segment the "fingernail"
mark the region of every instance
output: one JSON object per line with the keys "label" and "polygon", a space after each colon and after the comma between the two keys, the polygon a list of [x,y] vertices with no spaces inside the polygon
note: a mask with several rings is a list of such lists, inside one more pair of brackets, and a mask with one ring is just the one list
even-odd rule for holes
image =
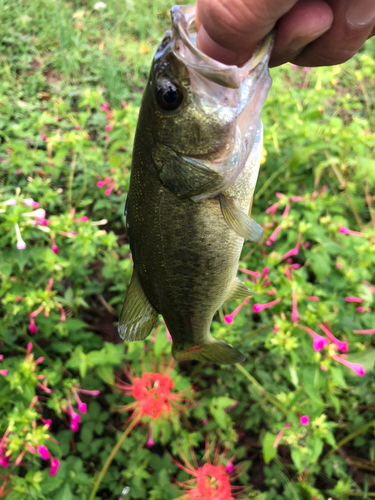
{"label": "fingernail", "polygon": [[299,52],[310,43],[318,38],[330,28],[328,26],[327,28],[309,36],[308,38],[304,37],[299,37],[291,41],[289,45],[288,50],[290,53],[294,53]]}
{"label": "fingernail", "polygon": [[365,25],[371,22],[375,16],[375,0],[351,0],[347,3],[346,14],[347,22],[353,26],[357,27],[358,26]]}

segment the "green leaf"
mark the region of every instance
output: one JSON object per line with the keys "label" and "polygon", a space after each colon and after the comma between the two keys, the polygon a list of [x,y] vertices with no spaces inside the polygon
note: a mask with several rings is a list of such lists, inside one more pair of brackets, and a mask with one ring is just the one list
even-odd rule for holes
{"label": "green leaf", "polygon": [[264,437],[262,445],[263,457],[266,464],[268,464],[277,454],[277,448],[273,446],[277,437],[277,436],[274,435],[268,432],[267,432]]}
{"label": "green leaf", "polygon": [[114,370],[112,366],[108,365],[102,365],[97,367],[97,375],[106,383],[110,385],[114,385]]}

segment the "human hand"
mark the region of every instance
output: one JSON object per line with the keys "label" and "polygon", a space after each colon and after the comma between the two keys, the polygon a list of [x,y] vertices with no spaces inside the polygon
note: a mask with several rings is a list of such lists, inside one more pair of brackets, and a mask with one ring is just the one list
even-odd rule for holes
{"label": "human hand", "polygon": [[270,60],[270,67],[289,62],[302,66],[321,66],[339,64],[351,58],[363,44],[369,36],[375,35],[375,0],[197,0],[198,35],[197,39],[198,47],[204,52],[215,59],[227,64],[243,65],[251,56],[258,43],[277,23],[277,31],[274,48]]}

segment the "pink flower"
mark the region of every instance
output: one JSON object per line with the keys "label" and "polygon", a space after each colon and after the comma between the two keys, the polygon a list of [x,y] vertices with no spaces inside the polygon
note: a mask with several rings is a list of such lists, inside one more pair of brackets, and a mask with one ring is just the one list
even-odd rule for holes
{"label": "pink flower", "polygon": [[357,311],[361,313],[365,312],[365,311],[364,307],[360,306],[358,308],[357,306]]}
{"label": "pink flower", "polygon": [[153,425],[150,425],[149,430],[149,438],[146,445],[149,448],[153,446],[154,445],[153,434]]}
{"label": "pink flower", "polygon": [[280,204],[280,202],[276,202],[276,203],[267,208],[265,212],[267,214],[275,214],[276,211]]}
{"label": "pink flower", "polygon": [[30,316],[30,323],[28,328],[29,328],[30,333],[35,334],[39,331],[38,330],[37,328],[34,320],[33,317]]}
{"label": "pink flower", "polygon": [[239,270],[244,273],[252,276],[255,278],[259,277],[260,276],[260,272],[258,271],[254,271],[256,272],[249,270],[248,270],[244,268],[240,268]]}
{"label": "pink flower", "polygon": [[292,291],[292,311],[291,318],[293,323],[298,321],[299,319],[299,317],[297,307],[297,298],[296,291],[294,288]]}
{"label": "pink flower", "polygon": [[353,302],[360,303],[364,302],[364,300],[358,297],[352,296],[354,297],[346,297],[345,300],[347,302]]}
{"label": "pink flower", "polygon": [[109,184],[107,190],[106,188],[105,193],[108,197],[110,195],[112,191],[115,187],[116,186],[116,182],[113,182]]}
{"label": "pink flower", "polygon": [[85,414],[87,411],[87,404],[82,402],[78,395],[76,390],[73,388],[72,387],[72,391],[78,405],[78,410],[83,414]]}
{"label": "pink flower", "polygon": [[58,254],[59,252],[59,247],[56,245],[53,233],[50,234],[51,240],[51,248],[54,253]]}
{"label": "pink flower", "polygon": [[238,306],[237,307],[230,315],[226,315],[224,318],[225,323],[230,324],[232,323],[235,317],[245,304],[249,302],[249,299],[245,299],[245,301]]}
{"label": "pink flower", "polygon": [[39,453],[43,460],[47,460],[48,459],[50,455],[48,450],[46,446],[44,445],[42,445],[37,448],[38,453]]}
{"label": "pink flower", "polygon": [[339,232],[340,234],[351,235],[362,237],[365,237],[366,235],[364,233],[353,231],[345,227],[341,227],[339,230]]}
{"label": "pink flower", "polygon": [[268,274],[270,270],[271,269],[267,266],[263,269],[260,281],[262,281],[266,279]]}
{"label": "pink flower", "polygon": [[124,101],[121,102],[123,109],[126,109],[126,102]]}
{"label": "pink flower", "polygon": [[40,418],[40,419],[43,423],[43,424],[47,426],[47,430],[51,430],[50,429],[52,425],[52,420],[50,419],[46,419]]}
{"label": "pink flower", "polygon": [[340,351],[344,352],[348,352],[348,346],[347,342],[343,342],[336,338],[323,324],[319,323],[319,326],[323,331],[331,340],[333,343],[337,345]]}
{"label": "pink flower", "polygon": [[229,474],[231,474],[233,471],[235,467],[231,461],[228,461],[226,465],[226,472]]}
{"label": "pink flower", "polygon": [[15,198],[11,198],[6,201],[1,203],[3,205],[12,206],[17,204],[17,200]]}
{"label": "pink flower", "polygon": [[302,235],[303,234],[299,233],[296,246],[281,257],[280,260],[283,260],[290,257],[295,256],[298,254],[301,242],[302,236]]}
{"label": "pink flower", "polygon": [[26,248],[26,243],[23,241],[20,230],[19,226],[16,222],[15,227],[16,236],[17,240],[16,247],[18,250],[22,250]]}
{"label": "pink flower", "polygon": [[280,430],[280,431],[277,436],[273,445],[274,448],[277,448],[282,437],[285,431],[285,428],[290,428],[292,424],[288,423],[286,425],[285,423],[284,429]]}
{"label": "pink flower", "polygon": [[252,308],[255,313],[258,313],[263,310],[273,306],[274,305],[280,302],[281,299],[275,299],[275,300],[268,303],[262,304],[254,304]]}
{"label": "pink flower", "polygon": [[73,222],[85,222],[89,221],[89,218],[87,216],[83,216],[79,218],[74,220]]}
{"label": "pink flower", "polygon": [[106,135],[105,136],[105,140],[109,140],[109,138],[110,138],[108,134]]}
{"label": "pink flower", "polygon": [[294,70],[298,67],[294,64],[290,64],[290,68],[293,70]]}
{"label": "pink flower", "polygon": [[54,476],[58,471],[58,469],[60,465],[60,461],[57,459],[52,459],[51,462],[51,466],[50,470],[49,475]]}
{"label": "pink flower", "polygon": [[320,298],[316,296],[305,296],[305,299],[311,301],[316,301],[314,302],[320,301]]}
{"label": "pink flower", "polygon": [[76,130],[81,130],[81,126],[79,125],[75,125]]}
{"label": "pink flower", "polygon": [[304,72],[307,73],[311,70],[310,69],[309,67],[304,67]]}
{"label": "pink flower", "polygon": [[58,234],[71,238],[75,237],[78,234],[74,231],[68,232],[62,231],[58,231]]}
{"label": "pink flower", "polygon": [[375,334],[375,329],[370,329],[366,330],[354,330],[353,333],[358,334]]}
{"label": "pink flower", "polygon": [[296,196],[291,196],[290,199],[290,201],[295,202],[302,202],[306,201],[306,199],[302,197]]}
{"label": "pink flower", "polygon": [[105,127],[105,131],[111,131],[113,127],[113,124],[109,124]]}
{"label": "pink flower", "polygon": [[0,354],[0,362],[3,361],[4,357],[4,355]]}
{"label": "pink flower", "polygon": [[106,113],[110,113],[110,105],[109,103],[105,103],[101,106],[101,110],[105,111]]}
{"label": "pink flower", "polygon": [[269,238],[266,242],[267,247],[268,246],[271,246],[276,240],[276,238],[278,234],[282,228],[282,224],[279,224],[272,233]]}
{"label": "pink flower", "polygon": [[9,370],[7,369],[3,369],[1,370],[0,371],[0,375],[6,377],[8,374]]}
{"label": "pink flower", "polygon": [[290,203],[287,203],[287,204],[283,213],[281,217],[284,218],[286,218],[288,216],[290,209]]}
{"label": "pink flower", "polygon": [[280,192],[276,192],[275,194],[277,198],[282,199],[286,196],[285,194]]}
{"label": "pink flower", "polygon": [[364,376],[366,372],[363,366],[357,363],[353,363],[345,360],[345,355],[337,356],[336,357],[335,355],[331,357],[338,362],[346,366],[356,373],[356,374],[360,376]]}
{"label": "pink flower", "polygon": [[309,424],[310,420],[308,416],[306,415],[300,417],[300,424],[304,426],[307,426]]}
{"label": "pink flower", "polygon": [[96,396],[100,394],[100,391],[98,390],[86,390],[78,388],[77,387],[77,391],[83,394],[89,395]]}
{"label": "pink flower", "polygon": [[32,206],[30,207],[35,208],[39,206],[40,204],[36,202],[31,198],[26,198],[28,199],[25,199],[23,203],[27,206]]}
{"label": "pink flower", "polygon": [[70,429],[74,432],[78,432],[79,430],[79,426],[81,418],[80,419],[80,415],[74,412],[71,414],[71,418]]}
{"label": "pink flower", "polygon": [[344,265],[338,262],[336,262],[336,267],[339,269],[341,269],[343,266]]}
{"label": "pink flower", "polygon": [[328,339],[324,337],[319,335],[311,329],[305,326],[301,325],[298,325],[313,337],[313,349],[317,352],[318,352],[323,349],[324,349],[325,346],[329,344],[329,340]]}
{"label": "pink flower", "polygon": [[327,189],[327,186],[325,185],[323,185],[321,189],[319,194],[320,194],[321,197]]}

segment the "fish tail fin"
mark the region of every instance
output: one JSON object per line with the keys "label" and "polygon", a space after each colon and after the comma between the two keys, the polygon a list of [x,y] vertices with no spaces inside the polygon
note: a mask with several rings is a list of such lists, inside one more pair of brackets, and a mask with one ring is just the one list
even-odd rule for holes
{"label": "fish tail fin", "polygon": [[228,364],[241,363],[245,361],[245,356],[237,350],[230,346],[211,337],[209,341],[203,345],[189,346],[173,343],[172,350],[173,357],[178,361],[191,360],[206,361],[219,364]]}

